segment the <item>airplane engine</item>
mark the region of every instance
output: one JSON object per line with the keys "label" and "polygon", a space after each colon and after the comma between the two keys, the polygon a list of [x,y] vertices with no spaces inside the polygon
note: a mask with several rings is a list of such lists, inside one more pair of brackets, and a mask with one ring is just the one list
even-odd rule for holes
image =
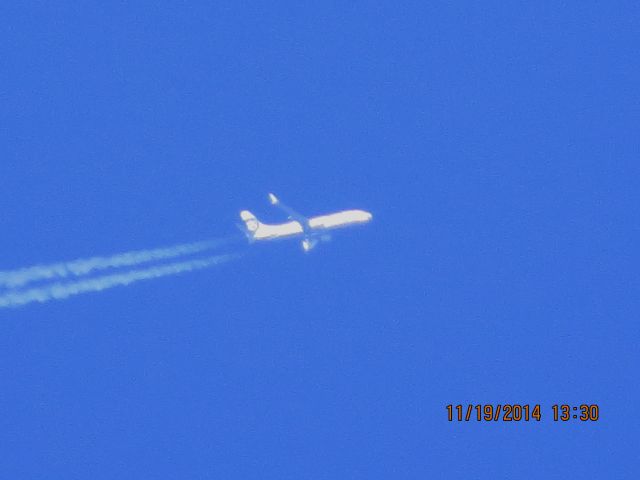
{"label": "airplane engine", "polygon": [[317,240],[311,239],[304,239],[301,243],[303,250],[306,252],[310,251],[317,243]]}

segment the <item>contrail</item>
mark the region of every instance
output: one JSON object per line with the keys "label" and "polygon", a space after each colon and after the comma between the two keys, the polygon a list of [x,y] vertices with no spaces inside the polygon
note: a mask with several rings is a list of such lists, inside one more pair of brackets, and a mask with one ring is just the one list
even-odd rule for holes
{"label": "contrail", "polygon": [[11,288],[22,287],[35,281],[66,278],[83,276],[95,271],[126,266],[132,266],[153,261],[178,257],[197,253],[215,248],[229,241],[229,238],[223,238],[197,242],[181,244],[169,247],[125,252],[109,256],[101,256],[43,265],[37,265],[10,271],[0,271],[0,287]]}
{"label": "contrail", "polygon": [[200,259],[173,263],[145,269],[132,270],[122,273],[108,275],[72,282],[62,283],[58,282],[40,287],[19,291],[10,291],[0,296],[0,308],[17,307],[36,302],[43,303],[52,300],[60,300],[86,292],[97,292],[119,286],[126,286],[139,281],[158,278],[211,267],[240,257],[240,254],[226,254]]}

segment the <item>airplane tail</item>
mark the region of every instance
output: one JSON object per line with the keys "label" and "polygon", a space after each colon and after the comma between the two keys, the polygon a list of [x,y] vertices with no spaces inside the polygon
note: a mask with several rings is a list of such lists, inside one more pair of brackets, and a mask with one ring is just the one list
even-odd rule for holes
{"label": "airplane tail", "polygon": [[254,239],[255,233],[258,229],[260,225],[259,221],[254,214],[247,210],[240,211],[240,216],[244,223],[246,236],[250,239]]}

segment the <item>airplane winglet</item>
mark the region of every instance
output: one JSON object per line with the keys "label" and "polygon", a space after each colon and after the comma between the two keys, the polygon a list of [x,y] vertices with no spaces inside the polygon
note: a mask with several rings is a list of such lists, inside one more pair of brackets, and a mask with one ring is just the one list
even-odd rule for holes
{"label": "airplane winglet", "polygon": [[279,200],[278,199],[273,193],[269,193],[268,195],[270,203],[273,205],[274,205],[278,204]]}

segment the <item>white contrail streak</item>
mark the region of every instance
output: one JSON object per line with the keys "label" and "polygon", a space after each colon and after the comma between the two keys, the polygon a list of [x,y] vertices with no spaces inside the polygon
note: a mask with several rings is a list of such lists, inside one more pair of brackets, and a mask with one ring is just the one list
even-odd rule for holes
{"label": "white contrail streak", "polygon": [[132,270],[122,273],[108,275],[71,282],[63,283],[58,282],[40,287],[19,291],[10,291],[0,295],[0,308],[17,307],[36,302],[43,303],[52,300],[60,300],[86,292],[97,292],[119,286],[126,286],[139,281],[158,278],[211,267],[240,257],[240,254],[226,254],[200,259],[173,263],[145,269]]}
{"label": "white contrail streak", "polygon": [[57,279],[83,276],[95,271],[126,266],[132,266],[153,261],[178,257],[197,253],[215,248],[225,243],[228,239],[215,239],[206,241],[182,244],[169,247],[126,252],[109,256],[100,256],[46,265],[37,265],[10,271],[0,271],[0,287],[11,288],[23,287],[35,281]]}

